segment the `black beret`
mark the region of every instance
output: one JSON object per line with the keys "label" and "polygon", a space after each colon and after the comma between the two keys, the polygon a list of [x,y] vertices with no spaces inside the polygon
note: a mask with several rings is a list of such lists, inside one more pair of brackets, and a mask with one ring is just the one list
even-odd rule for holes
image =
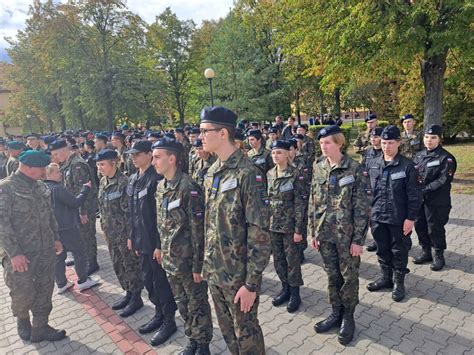
{"label": "black beret", "polygon": [[381,136],[383,140],[395,140],[400,139],[400,132],[399,128],[393,125],[389,125],[384,128]]}
{"label": "black beret", "polygon": [[375,114],[370,114],[366,119],[365,117],[365,122],[366,122],[377,119],[377,115]]}
{"label": "black beret", "polygon": [[383,128],[381,127],[377,127],[371,130],[373,131],[370,132],[370,136],[381,136],[382,134]]}
{"label": "black beret", "polygon": [[278,128],[273,126],[273,127],[270,128],[268,133],[274,133],[278,134],[278,130],[279,132]]}
{"label": "black beret", "polygon": [[256,138],[257,139],[261,139],[262,137],[262,132],[260,130],[256,129],[252,130],[249,130],[247,134],[248,138],[249,137],[251,136]]}
{"label": "black beret", "polygon": [[125,135],[122,133],[118,131],[114,131],[116,132],[113,132],[112,137],[116,137],[122,140],[125,140]]}
{"label": "black beret", "polygon": [[283,140],[277,140],[273,142],[272,141],[271,147],[272,151],[274,149],[279,149],[290,150],[290,149],[292,145],[289,141]]}
{"label": "black beret", "polygon": [[406,114],[402,116],[400,120],[402,123],[405,120],[410,119],[414,119],[414,116],[411,114]]}
{"label": "black beret", "polygon": [[108,137],[104,134],[96,134],[95,138],[98,139],[103,140],[106,144],[108,141]]}
{"label": "black beret", "polygon": [[155,142],[152,146],[152,149],[163,149],[175,151],[179,153],[183,151],[183,147],[182,144],[177,141],[177,140],[164,137]]}
{"label": "black beret", "polygon": [[35,139],[39,139],[39,135],[35,133],[30,133],[32,134],[28,134],[26,137],[27,139],[31,139],[31,138]]}
{"label": "black beret", "polygon": [[50,160],[50,156],[43,152],[34,150],[28,150],[20,154],[19,159],[21,163],[30,167],[45,167],[50,164],[51,158]]}
{"label": "black beret", "polygon": [[308,126],[305,124],[301,124],[296,127],[298,128],[302,128],[306,130],[308,129]]}
{"label": "black beret", "polygon": [[298,142],[297,139],[296,139],[293,137],[288,140],[288,141],[291,145],[292,146],[293,146],[296,150],[298,146]]}
{"label": "black beret", "polygon": [[245,140],[245,136],[242,130],[238,129],[237,129],[235,133],[235,137],[233,137],[237,140],[243,141]]}
{"label": "black beret", "polygon": [[175,137],[174,133],[170,132],[166,132],[164,135],[164,137],[171,139],[175,139]]}
{"label": "black beret", "polygon": [[152,132],[148,134],[147,137],[150,138],[154,138],[159,139],[163,137],[161,134],[161,133],[156,132]]}
{"label": "black beret", "polygon": [[441,139],[442,135],[442,127],[438,125],[431,125],[425,130],[425,134],[434,135],[438,135]]}
{"label": "black beret", "polygon": [[332,126],[327,126],[320,130],[317,135],[317,140],[319,140],[326,137],[340,133],[343,133],[338,125],[330,125]]}
{"label": "black beret", "polygon": [[192,145],[194,147],[198,148],[203,146],[202,141],[201,139],[196,139]]}
{"label": "black beret", "polygon": [[152,148],[152,143],[149,141],[137,141],[133,146],[133,147],[125,153],[130,154],[132,154],[144,152],[151,152]]}
{"label": "black beret", "polygon": [[270,127],[270,125],[268,124],[264,124],[263,127],[263,129],[268,130]]}
{"label": "black beret", "polygon": [[95,157],[95,161],[112,160],[114,160],[118,158],[118,154],[117,151],[110,149],[104,149],[97,153]]}
{"label": "black beret", "polygon": [[65,139],[56,139],[48,145],[48,151],[52,152],[53,151],[61,149],[67,147],[67,143]]}
{"label": "black beret", "polygon": [[200,135],[200,129],[195,127],[191,129],[189,133],[190,134],[196,135],[194,134]]}
{"label": "black beret", "polygon": [[138,140],[142,139],[142,135],[139,133],[135,133],[130,136],[131,138],[131,140]]}
{"label": "black beret", "polygon": [[304,140],[304,135],[300,134],[295,134],[297,135],[294,135],[295,140]]}
{"label": "black beret", "polygon": [[7,148],[10,150],[24,150],[26,147],[23,142],[17,141],[9,141],[7,144]]}
{"label": "black beret", "polygon": [[176,127],[175,132],[178,133],[184,134],[185,132],[183,128],[177,128]]}
{"label": "black beret", "polygon": [[216,124],[228,127],[236,127],[237,116],[234,112],[224,107],[220,106],[216,106],[214,107],[205,107],[202,111],[200,117],[201,119],[201,123],[209,123]]}

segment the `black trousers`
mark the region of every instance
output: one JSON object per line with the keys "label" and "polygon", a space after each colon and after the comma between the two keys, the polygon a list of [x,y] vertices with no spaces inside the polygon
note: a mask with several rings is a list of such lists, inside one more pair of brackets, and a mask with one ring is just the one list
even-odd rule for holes
{"label": "black trousers", "polygon": [[377,246],[377,254],[379,263],[382,268],[387,267],[399,272],[408,273],[409,269],[407,268],[408,260],[408,253],[412,245],[411,234],[407,236],[403,235],[403,226],[394,225],[372,221],[371,224],[371,231]]}
{"label": "black trousers", "polygon": [[161,314],[166,317],[167,316],[174,315],[177,308],[170,285],[165,272],[161,265],[154,260],[152,255],[142,255],[142,272],[144,285],[148,293],[150,301],[155,305],[156,313]]}
{"label": "black trousers", "polygon": [[63,252],[59,255],[56,256],[55,274],[56,284],[60,287],[65,286],[67,282],[65,261],[67,256],[67,252],[71,252],[74,257],[74,267],[78,278],[78,282],[81,283],[86,281],[88,276],[87,271],[88,262],[85,243],[81,234],[79,228],[73,228],[69,230],[59,231],[60,240],[63,245]]}
{"label": "black trousers", "polygon": [[427,249],[433,247],[433,248],[442,250],[446,249],[446,237],[445,226],[449,219],[449,215],[451,208],[450,206],[431,206],[425,203],[423,203],[415,222],[415,228],[418,238],[420,246]]}

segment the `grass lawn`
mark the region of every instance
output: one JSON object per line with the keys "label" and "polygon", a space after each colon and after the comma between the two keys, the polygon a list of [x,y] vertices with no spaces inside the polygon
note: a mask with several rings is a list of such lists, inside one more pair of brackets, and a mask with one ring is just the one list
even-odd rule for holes
{"label": "grass lawn", "polygon": [[444,148],[454,155],[457,161],[457,170],[454,177],[452,192],[454,193],[467,194],[474,194],[474,142],[470,142],[466,143],[462,143],[450,145],[444,145]]}

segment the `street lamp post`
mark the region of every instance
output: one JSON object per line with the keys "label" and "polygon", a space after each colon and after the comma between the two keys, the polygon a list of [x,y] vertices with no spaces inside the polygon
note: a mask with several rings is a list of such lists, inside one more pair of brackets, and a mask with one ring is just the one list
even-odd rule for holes
{"label": "street lamp post", "polygon": [[211,68],[207,68],[204,72],[204,75],[207,80],[208,78],[210,91],[211,102],[211,106],[214,106],[213,98],[212,79],[213,79],[215,75],[215,71]]}
{"label": "street lamp post", "polygon": [[29,114],[27,114],[26,117],[28,121],[28,124],[29,128],[31,134],[32,132],[32,128],[31,115]]}

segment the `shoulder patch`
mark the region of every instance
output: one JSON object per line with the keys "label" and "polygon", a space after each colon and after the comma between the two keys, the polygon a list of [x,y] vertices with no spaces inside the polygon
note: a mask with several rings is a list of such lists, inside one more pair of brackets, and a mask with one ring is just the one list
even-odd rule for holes
{"label": "shoulder patch", "polygon": [[192,190],[191,192],[190,190],[190,195],[193,197],[197,197],[198,195],[198,191]]}
{"label": "shoulder patch", "polygon": [[263,177],[260,175],[256,175],[256,182],[263,182]]}

